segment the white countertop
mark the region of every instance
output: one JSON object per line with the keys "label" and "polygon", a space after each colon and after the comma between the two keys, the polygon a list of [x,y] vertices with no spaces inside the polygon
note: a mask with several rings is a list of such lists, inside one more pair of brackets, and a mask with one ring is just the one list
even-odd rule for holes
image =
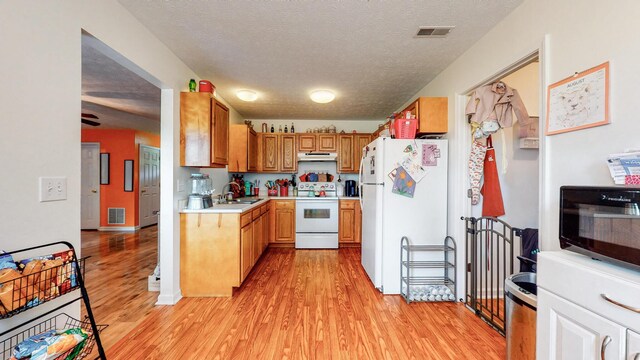
{"label": "white countertop", "polygon": [[182,209],[180,213],[190,214],[194,213],[209,214],[220,214],[231,213],[229,214],[237,213],[237,214],[246,212],[262,205],[268,202],[270,198],[262,198],[261,200],[255,203],[251,204],[214,204],[211,208],[193,210],[191,209]]}
{"label": "white countertop", "polygon": [[[284,197],[278,196],[268,196],[253,204],[215,204],[210,208],[194,210],[188,209],[182,209],[179,213],[191,214],[191,213],[214,214],[225,214],[223,213],[236,214],[243,213],[251,210],[264,204],[270,200],[301,200],[324,199],[322,200],[331,199],[337,199],[334,197],[300,197],[288,196]],[[350,197],[342,196],[337,198],[341,200],[358,200],[358,197]]]}

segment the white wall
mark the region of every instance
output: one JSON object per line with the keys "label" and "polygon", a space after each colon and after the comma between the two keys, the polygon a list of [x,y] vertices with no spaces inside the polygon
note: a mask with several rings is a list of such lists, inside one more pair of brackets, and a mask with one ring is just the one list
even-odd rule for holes
{"label": "white wall", "polygon": [[[640,13],[640,2],[629,0],[606,2],[595,0],[527,0],[414,96],[448,96],[450,100],[449,114],[450,130],[448,137],[454,142],[462,137],[462,132],[468,130],[461,117],[456,95],[464,92],[540,47],[548,33],[549,45],[546,54],[546,77],[543,88],[572,74],[592,67],[607,61],[611,61],[611,114],[612,124],[605,126],[543,138],[541,151],[542,175],[540,213],[541,245],[544,250],[558,249],[558,208],[559,186],[567,184],[598,185],[612,185],[604,160],[608,153],[621,151],[638,145],[638,133],[640,129],[634,97],[640,78],[640,42],[636,40],[639,27],[636,16]],[[458,219],[462,214],[458,202],[463,201],[458,195],[466,190],[466,174],[458,170],[451,173],[449,198],[452,204],[449,216],[449,232],[462,239],[462,225]],[[452,147],[452,167],[464,168],[466,155],[462,143]],[[541,107],[540,112],[543,122],[544,112]]]}
{"label": "white wall", "polygon": [[[512,226],[520,228],[538,228],[538,187],[539,183],[538,178],[539,168],[538,149],[520,149],[518,132],[519,128],[519,120],[513,127],[504,129],[505,144],[502,143],[502,137],[500,133],[493,136],[498,168],[498,172],[506,214],[501,218]],[[539,63],[534,62],[501,79],[508,85],[518,91],[530,116],[538,116],[540,91],[539,76]],[[473,207],[473,216],[481,216],[482,202]],[[503,174],[502,169],[503,154],[505,151],[508,165],[507,172]],[[519,246],[515,252],[519,253]]]}
{"label": "white wall", "polygon": [[[81,83],[81,28],[86,30],[148,73],[147,78],[153,78],[156,86],[163,87],[161,129],[163,158],[162,163],[162,194],[173,194],[161,199],[162,240],[164,249],[172,249],[162,252],[162,285],[160,301],[168,304],[179,298],[179,217],[177,211],[177,198],[182,195],[176,191],[176,179],[187,180],[190,170],[179,167],[179,91],[186,90],[189,78],[199,78],[115,0],[70,0],[62,2],[27,1],[0,1],[0,46],[2,53],[0,61],[0,167],[3,173],[12,176],[0,176],[0,194],[3,200],[0,209],[0,249],[9,250],[59,240],[68,240],[80,249],[80,149],[81,129],[79,120]],[[48,203],[38,203],[38,176],[67,176],[69,193],[68,200]],[[49,306],[43,307],[0,322],[1,330]],[[66,311],[79,315],[79,304]],[[231,109],[232,120],[240,123],[238,114]]]}

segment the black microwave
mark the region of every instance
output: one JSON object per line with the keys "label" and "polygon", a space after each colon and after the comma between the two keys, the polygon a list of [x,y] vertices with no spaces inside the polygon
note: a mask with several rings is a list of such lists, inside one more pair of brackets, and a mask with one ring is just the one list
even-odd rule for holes
{"label": "black microwave", "polygon": [[640,270],[640,187],[599,187],[577,186],[561,186],[560,191],[560,213],[559,230],[560,244],[562,248],[587,255],[593,258]]}

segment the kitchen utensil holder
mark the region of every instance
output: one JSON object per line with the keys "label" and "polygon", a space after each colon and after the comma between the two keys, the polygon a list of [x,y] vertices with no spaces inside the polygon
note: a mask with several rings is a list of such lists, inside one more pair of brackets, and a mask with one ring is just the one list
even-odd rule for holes
{"label": "kitchen utensil holder", "polygon": [[[417,301],[456,301],[457,297],[455,282],[456,282],[456,244],[454,239],[450,236],[446,236],[442,245],[411,245],[408,238],[405,235],[401,240],[401,257],[400,261],[401,273],[401,294],[407,303],[409,303]],[[428,288],[446,289],[453,295],[453,299],[442,299],[442,294],[434,294],[434,299],[430,300],[429,294],[418,296],[417,297],[412,286]],[[441,252],[443,261],[436,260],[420,261],[414,260],[415,254],[421,252]],[[415,269],[425,269],[424,272],[436,272],[436,275],[422,276],[416,276],[413,274]],[[440,295],[441,300],[435,300],[437,295]]]}
{"label": "kitchen utensil holder", "polygon": [[276,189],[268,189],[267,192],[268,196],[278,196],[278,190]]}
{"label": "kitchen utensil holder", "polygon": [[288,187],[281,186],[280,189],[280,196],[283,197],[287,197],[288,195]]}

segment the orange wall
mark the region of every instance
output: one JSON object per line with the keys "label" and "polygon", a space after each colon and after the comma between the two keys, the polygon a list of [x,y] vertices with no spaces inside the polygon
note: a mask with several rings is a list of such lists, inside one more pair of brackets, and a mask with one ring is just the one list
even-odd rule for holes
{"label": "orange wall", "polygon": [[[121,130],[111,129],[82,129],[82,142],[95,142],[100,143],[100,153],[110,153],[110,185],[100,185],[100,197],[101,227],[118,226],[124,226],[131,227],[139,225],[139,145],[160,147],[160,135],[125,129]],[[121,207],[126,209],[125,225],[107,225],[107,209],[111,207]],[[124,192],[124,160],[134,160],[134,192]]]}
{"label": "orange wall", "polygon": [[[135,141],[135,130],[106,130],[82,129],[82,142],[100,142],[100,153],[110,153],[110,184],[100,186],[100,223],[101,227],[115,226],[137,226],[137,213],[135,207],[137,196],[137,191],[134,183],[134,192],[124,192],[124,160],[134,159],[134,165],[138,162]],[[107,225],[107,209],[111,207],[120,207],[125,208],[125,225]]]}

